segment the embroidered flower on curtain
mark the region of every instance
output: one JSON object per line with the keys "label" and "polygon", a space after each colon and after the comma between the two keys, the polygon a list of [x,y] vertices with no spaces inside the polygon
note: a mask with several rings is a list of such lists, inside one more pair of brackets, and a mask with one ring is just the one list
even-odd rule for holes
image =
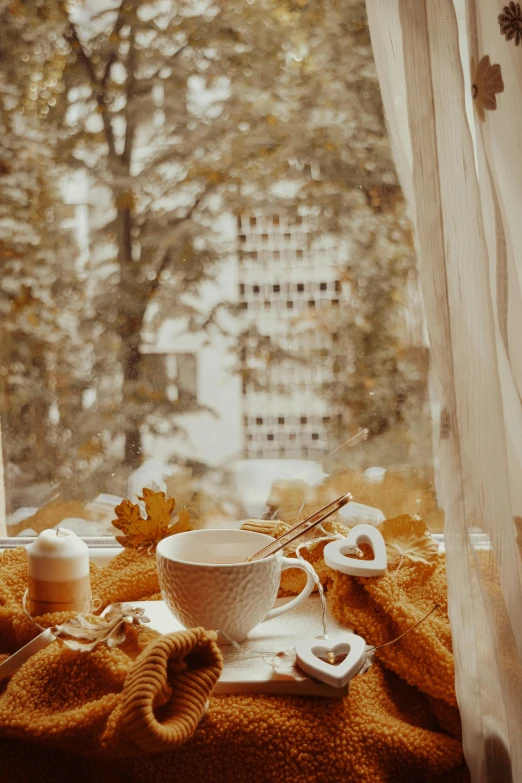
{"label": "embroidered flower on curtain", "polygon": [[485,121],[485,110],[491,111],[497,109],[496,94],[504,91],[504,84],[502,78],[500,64],[491,65],[489,55],[484,55],[476,67],[474,57],[471,62],[472,86],[472,95],[476,109],[481,121]]}
{"label": "embroidered flower on curtain", "polygon": [[498,17],[501,35],[505,35],[507,41],[514,39],[516,47],[520,45],[522,41],[522,12],[520,3],[516,3],[512,1],[508,5],[503,8],[503,12]]}

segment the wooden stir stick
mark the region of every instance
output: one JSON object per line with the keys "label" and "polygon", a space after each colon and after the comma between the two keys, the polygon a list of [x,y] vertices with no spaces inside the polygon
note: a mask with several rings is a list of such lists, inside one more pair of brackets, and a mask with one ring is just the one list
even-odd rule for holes
{"label": "wooden stir stick", "polygon": [[246,562],[262,559],[278,551],[293,541],[318,525],[352,500],[353,498],[350,493],[346,493],[297,524],[284,534],[251,556],[246,559]]}

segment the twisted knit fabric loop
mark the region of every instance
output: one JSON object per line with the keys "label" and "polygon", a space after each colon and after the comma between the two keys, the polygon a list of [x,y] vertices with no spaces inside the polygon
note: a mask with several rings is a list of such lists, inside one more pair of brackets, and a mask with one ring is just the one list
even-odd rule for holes
{"label": "twisted knit fabric loop", "polygon": [[[157,752],[175,748],[187,741],[193,734],[206,708],[208,696],[218,679],[221,671],[221,656],[213,633],[197,628],[167,635],[151,643],[136,660],[126,679],[121,717],[125,734],[137,746],[146,752]],[[169,667],[172,663],[177,670],[169,676]]]}

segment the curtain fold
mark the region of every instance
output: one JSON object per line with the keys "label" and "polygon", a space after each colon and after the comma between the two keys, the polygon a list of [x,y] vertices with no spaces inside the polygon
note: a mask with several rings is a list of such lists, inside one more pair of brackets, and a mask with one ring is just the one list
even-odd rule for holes
{"label": "curtain fold", "polygon": [[[473,781],[522,781],[522,593],[520,553],[517,547],[517,525],[522,514],[522,356],[521,325],[522,219],[519,215],[522,180],[522,49],[502,34],[499,18],[506,8],[493,0],[469,0],[468,8],[456,0],[366,0],[375,60],[397,165],[414,224],[435,382],[441,406],[439,443],[440,503],[445,511],[449,608],[455,654],[457,695],[463,720],[463,743]],[[476,532],[488,534],[489,548],[478,548]],[[516,3],[510,3],[506,19],[516,24]]]}
{"label": "curtain fold", "polygon": [[2,433],[1,420],[0,423],[0,536],[7,536],[6,515],[6,507],[5,484],[5,478],[3,454],[2,439]]}

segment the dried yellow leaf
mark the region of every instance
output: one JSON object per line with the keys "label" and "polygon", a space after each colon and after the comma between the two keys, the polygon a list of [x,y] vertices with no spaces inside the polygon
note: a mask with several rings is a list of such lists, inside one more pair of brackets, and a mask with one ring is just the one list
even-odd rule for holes
{"label": "dried yellow leaf", "polygon": [[57,625],[52,628],[53,634],[64,642],[66,646],[73,650],[91,651],[99,644],[105,642],[109,648],[117,647],[125,640],[126,632],[129,622],[137,626],[151,621],[144,614],[144,608],[133,608],[130,604],[114,603],[103,618],[95,617],[91,619],[80,614],[75,618],[67,620],[62,625]]}
{"label": "dried yellow leaf", "polygon": [[423,520],[417,517],[412,517],[406,513],[396,517],[385,520],[378,528],[385,540],[388,566],[400,558],[407,558],[414,562],[432,563],[436,557],[438,550],[438,544],[431,536],[427,527]]}
{"label": "dried yellow leaf", "polygon": [[114,525],[123,532],[127,533],[134,529],[141,519],[141,513],[138,505],[132,503],[128,500],[123,500],[119,505],[115,507],[115,513],[117,514],[118,520],[113,522]]}
{"label": "dried yellow leaf", "polygon": [[184,509],[181,510],[176,521],[172,522],[175,505],[175,498],[167,499],[164,492],[155,492],[145,487],[143,494],[139,499],[144,502],[147,515],[146,520],[142,517],[139,504],[132,504],[129,500],[123,500],[115,509],[116,518],[112,524],[123,532],[125,536],[116,536],[116,540],[124,546],[139,549],[153,549],[159,541],[168,536],[191,529],[189,513]]}

